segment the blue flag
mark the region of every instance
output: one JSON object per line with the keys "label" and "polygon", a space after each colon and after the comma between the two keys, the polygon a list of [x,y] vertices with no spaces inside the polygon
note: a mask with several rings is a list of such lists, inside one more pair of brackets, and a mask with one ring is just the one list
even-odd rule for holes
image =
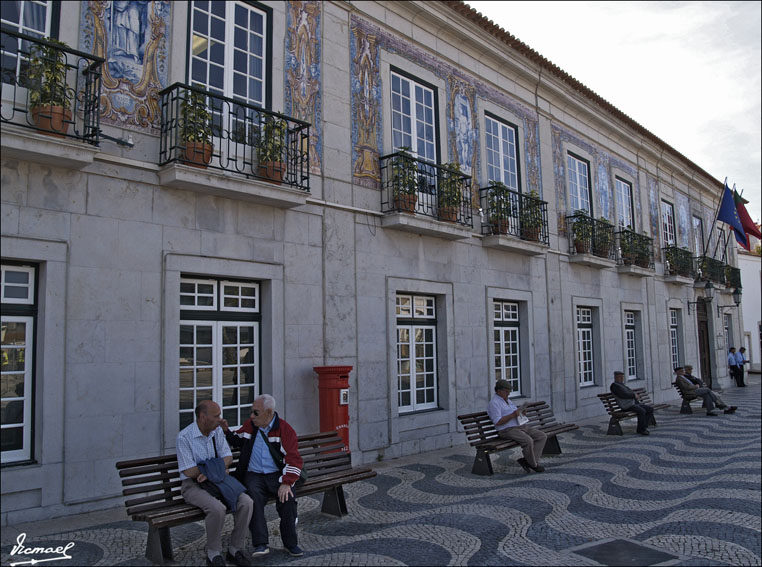
{"label": "blue flag", "polygon": [[742,245],[746,246],[747,240],[745,232],[735,204],[733,195],[726,182],[720,207],[717,216],[717,220],[726,223],[732,227],[737,241]]}

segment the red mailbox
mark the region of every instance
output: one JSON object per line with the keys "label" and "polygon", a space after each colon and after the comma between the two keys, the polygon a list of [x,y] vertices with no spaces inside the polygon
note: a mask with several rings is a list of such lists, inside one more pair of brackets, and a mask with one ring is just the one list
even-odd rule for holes
{"label": "red mailbox", "polygon": [[312,368],[318,374],[320,425],[320,431],[336,431],[341,437],[344,443],[343,451],[349,452],[349,436],[348,423],[349,419],[348,406],[349,373],[354,368],[350,366],[325,366]]}

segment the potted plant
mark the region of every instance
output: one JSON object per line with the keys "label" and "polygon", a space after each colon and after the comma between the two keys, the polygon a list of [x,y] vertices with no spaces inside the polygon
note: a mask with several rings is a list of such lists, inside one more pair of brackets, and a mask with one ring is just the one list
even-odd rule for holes
{"label": "potted plant", "polygon": [[577,253],[584,253],[589,252],[592,238],[592,220],[585,210],[579,209],[574,212],[574,219],[572,225],[573,238],[575,249]]}
{"label": "potted plant", "polygon": [[613,226],[608,220],[608,219],[603,216],[599,218],[593,231],[593,254],[600,257],[608,258],[610,254],[613,231]]}
{"label": "potted plant", "polygon": [[635,263],[640,267],[649,268],[651,264],[651,253],[650,238],[645,230],[641,236],[633,232],[633,236],[635,239],[635,248],[634,252],[635,256]]}
{"label": "potted plant", "polygon": [[539,241],[539,237],[542,226],[542,203],[536,190],[532,190],[521,198],[519,216],[522,237],[527,240],[534,241]]}
{"label": "potted plant", "polygon": [[490,187],[487,194],[487,207],[490,225],[493,234],[507,234],[509,227],[509,219],[515,216],[512,197],[509,188],[501,182],[497,181],[490,181]]}
{"label": "potted plant", "polygon": [[286,120],[273,116],[267,116],[260,131],[259,142],[257,146],[258,166],[258,175],[280,185],[284,178],[286,170],[286,149],[288,126]]}
{"label": "potted plant", "polygon": [[30,48],[30,60],[26,77],[29,96],[29,104],[32,121],[39,130],[47,134],[58,137],[64,137],[68,131],[72,118],[71,103],[75,96],[73,89],[67,87],[67,76],[66,53],[61,49],[69,47],[64,43],[52,38],[45,38],[50,45],[34,43]]}
{"label": "potted plant", "polygon": [[440,219],[450,222],[456,222],[458,217],[458,211],[461,205],[462,199],[460,184],[461,177],[460,170],[460,165],[456,162],[451,162],[443,165],[444,171],[440,170],[437,192],[438,215]]}
{"label": "potted plant", "polygon": [[181,103],[180,138],[184,144],[182,157],[187,164],[195,167],[206,168],[211,161],[213,147],[211,139],[212,135],[211,114],[207,106],[206,95],[202,92],[187,90]]}
{"label": "potted plant", "polygon": [[398,155],[394,157],[391,163],[391,183],[392,189],[393,207],[398,210],[409,213],[414,214],[416,209],[418,184],[418,168],[415,160],[409,152],[411,148],[404,146],[399,148]]}

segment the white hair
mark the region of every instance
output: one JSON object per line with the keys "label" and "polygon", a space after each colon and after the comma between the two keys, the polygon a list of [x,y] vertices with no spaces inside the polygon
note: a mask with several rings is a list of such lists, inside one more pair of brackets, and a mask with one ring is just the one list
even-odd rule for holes
{"label": "white hair", "polygon": [[265,410],[274,410],[276,403],[274,397],[268,394],[262,394],[255,399],[255,401],[262,400],[262,403]]}

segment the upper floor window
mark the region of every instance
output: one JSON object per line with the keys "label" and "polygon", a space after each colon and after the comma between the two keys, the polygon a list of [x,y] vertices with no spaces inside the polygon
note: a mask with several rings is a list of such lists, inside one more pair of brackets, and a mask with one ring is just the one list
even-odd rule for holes
{"label": "upper floor window", "polygon": [[[40,38],[51,37],[52,1],[34,1],[22,0],[20,1],[0,1],[0,24],[4,30],[8,30]],[[25,41],[18,40],[15,47],[7,39],[3,47],[3,59],[2,66],[4,71],[1,82],[7,83],[25,75],[28,61],[25,57],[19,58],[15,55],[19,50],[29,54],[30,45]],[[15,75],[10,75],[10,69],[15,68]]]}
{"label": "upper floor window", "polygon": [[436,93],[433,87],[427,85],[393,71],[391,71],[391,100],[392,134],[393,152],[403,147],[410,148],[412,154],[421,159],[436,162],[435,108],[436,104]]}
{"label": "upper floor window", "polygon": [[520,191],[520,186],[518,152],[518,134],[516,126],[498,120],[485,114],[485,143],[488,180],[501,182],[511,190]]}
{"label": "upper floor window", "polygon": [[665,247],[666,246],[671,246],[675,245],[675,222],[674,209],[672,204],[662,200],[661,206],[662,212],[661,216],[662,224],[662,234]]}
{"label": "upper floor window", "polygon": [[267,65],[270,55],[270,39],[268,35],[268,12],[250,3],[230,1],[193,1],[191,12],[191,34],[189,80],[191,84],[202,87],[212,92],[264,108],[268,102]]}
{"label": "upper floor window", "polygon": [[617,177],[615,179],[617,202],[617,212],[618,224],[623,227],[635,228],[633,218],[632,184]]}
{"label": "upper floor window", "polygon": [[570,201],[572,211],[582,210],[591,213],[591,198],[590,187],[589,166],[588,162],[569,153],[567,156],[567,165]]}
{"label": "upper floor window", "polygon": [[701,218],[693,215],[692,220],[693,229],[694,247],[694,252],[695,256],[702,256],[704,253],[704,238],[703,223]]}

